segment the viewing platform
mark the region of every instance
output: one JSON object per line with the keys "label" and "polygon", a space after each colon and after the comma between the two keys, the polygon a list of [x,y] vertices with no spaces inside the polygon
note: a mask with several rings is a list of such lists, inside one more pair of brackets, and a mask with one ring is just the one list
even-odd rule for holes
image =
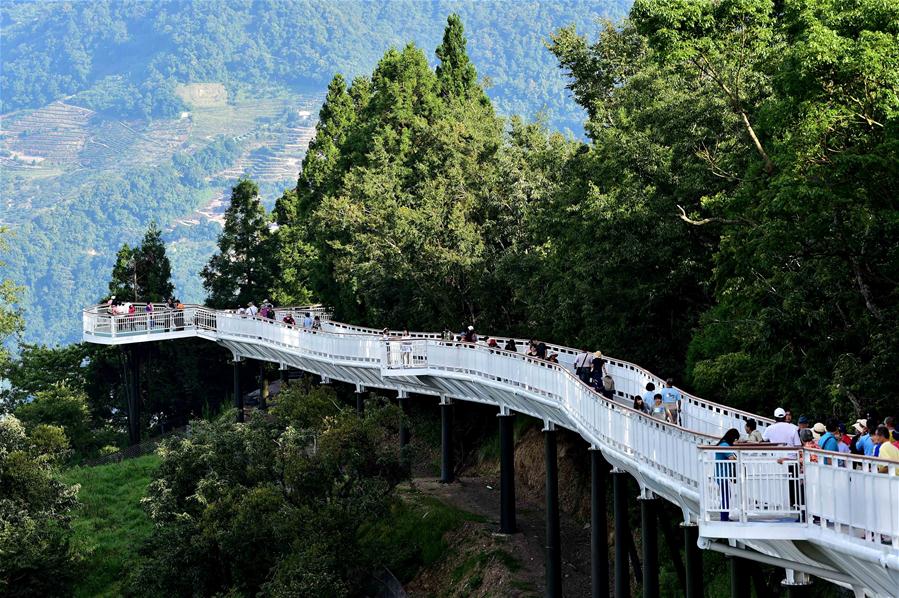
{"label": "viewing platform", "polygon": [[[83,341],[115,346],[196,337],[213,341],[230,350],[236,361],[249,358],[276,363],[356,385],[357,389],[378,388],[397,391],[402,398],[413,393],[440,397],[442,406],[457,400],[495,405],[500,416],[519,412],[543,420],[545,433],[562,426],[577,433],[618,472],[625,472],[637,479],[643,498],[661,498],[681,508],[684,525],[698,531],[690,542],[699,547],[782,567],[791,579],[814,575],[853,590],[858,596],[896,596],[899,592],[899,462],[819,450],[760,445],[713,446],[729,428],[741,430],[751,417],[763,431],[772,420],[683,393],[680,426],[631,409],[632,395],[641,393],[649,381],[661,388],[663,380],[636,365],[604,356],[616,389],[609,399],[582,382],[573,372],[574,357],[581,351],[558,345],[547,345],[548,352],[558,354],[558,364],[493,347],[443,339],[441,334],[388,332],[335,322],[322,307],[280,308],[272,320],[192,305],[174,311],[157,304],[149,314],[140,303],[132,315],[111,315],[104,305],[83,310]],[[298,323],[307,312],[320,317],[320,330],[281,322],[289,312]],[[527,340],[515,339],[519,346],[527,346]],[[494,337],[501,347],[507,338]]]}

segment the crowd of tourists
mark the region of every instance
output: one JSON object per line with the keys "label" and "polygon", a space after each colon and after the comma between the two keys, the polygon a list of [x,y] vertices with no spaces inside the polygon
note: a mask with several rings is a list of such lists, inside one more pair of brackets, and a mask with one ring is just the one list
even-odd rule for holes
{"label": "crowd of tourists", "polygon": [[[253,301],[248,302],[247,306],[238,308],[235,313],[241,317],[256,318],[273,321],[277,321],[278,317],[277,311],[274,304],[265,298],[258,307]],[[320,330],[322,325],[320,315],[313,316],[311,312],[305,312],[299,325],[294,317],[292,310],[285,310],[281,318],[281,322],[293,327],[300,327],[310,330]]]}
{"label": "crowd of tourists", "polygon": [[[173,329],[182,329],[184,325],[184,313],[185,305],[173,295],[168,298],[160,305],[149,302],[144,303],[140,311],[135,303],[122,301],[113,294],[106,302],[107,313],[112,316],[135,316],[133,317],[116,319],[114,325],[118,331],[132,331],[140,329],[153,329],[158,328]],[[135,317],[142,314],[146,315],[146,319]]]}

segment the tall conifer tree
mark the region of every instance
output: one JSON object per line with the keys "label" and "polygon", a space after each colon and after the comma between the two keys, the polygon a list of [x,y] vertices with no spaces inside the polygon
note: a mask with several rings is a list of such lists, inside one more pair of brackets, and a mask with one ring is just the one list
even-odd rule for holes
{"label": "tall conifer tree", "polygon": [[454,13],[449,16],[441,45],[437,47],[436,54],[441,62],[436,69],[442,95],[446,97],[468,97],[474,92],[482,92],[477,87],[477,73],[467,54],[463,25],[460,17]]}
{"label": "tall conifer tree", "polygon": [[109,293],[123,301],[160,302],[171,296],[175,290],[171,280],[171,264],[166,254],[165,246],[161,238],[161,229],[153,221],[149,226],[141,244],[133,248],[126,244],[119,249],[109,285]]}
{"label": "tall conifer tree", "polygon": [[246,305],[250,301],[260,302],[270,292],[273,277],[271,266],[275,258],[271,253],[271,236],[268,219],[260,200],[258,186],[250,180],[243,179],[232,189],[231,204],[226,212],[224,228],[218,242],[219,252],[214,254],[201,273],[208,294],[207,302],[211,307],[222,308]]}

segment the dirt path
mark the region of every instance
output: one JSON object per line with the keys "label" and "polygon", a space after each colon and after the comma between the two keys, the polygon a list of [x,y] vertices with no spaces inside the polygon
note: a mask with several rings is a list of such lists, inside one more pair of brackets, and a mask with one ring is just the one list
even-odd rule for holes
{"label": "dirt path", "polygon": [[[464,477],[451,484],[441,484],[431,477],[416,477],[412,483],[415,488],[446,503],[485,518],[487,522],[476,524],[481,532],[502,540],[503,546],[522,567],[513,573],[515,589],[509,588],[502,595],[519,596],[543,595],[544,585],[545,535],[545,506],[541,499],[523,498],[525,492],[517,492],[517,520],[519,532],[508,537],[500,536],[496,533],[499,528],[499,500],[500,496],[498,478],[488,477]],[[562,549],[563,591],[564,596],[578,597],[589,596],[591,587],[590,570],[590,528],[563,512],[560,517]],[[412,595],[423,595],[413,589]]]}

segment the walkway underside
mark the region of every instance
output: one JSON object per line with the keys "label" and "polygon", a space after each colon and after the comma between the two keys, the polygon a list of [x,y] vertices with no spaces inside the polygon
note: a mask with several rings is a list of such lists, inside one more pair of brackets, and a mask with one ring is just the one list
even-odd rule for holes
{"label": "walkway underside", "polygon": [[[499,413],[518,412],[574,431],[602,453],[613,466],[635,476],[645,496],[652,493],[682,508],[685,522],[700,524],[700,547],[725,550],[722,545],[744,550],[746,558],[773,558],[785,568],[804,571],[873,596],[895,596],[899,590],[899,474],[898,466],[844,455],[840,461],[808,450],[799,463],[777,463],[789,454],[772,447],[739,452],[734,477],[722,485],[712,450],[700,448],[715,444],[723,432],[753,416],[763,429],[769,420],[687,395],[683,396],[682,428],[630,410],[628,397],[640,391],[649,380],[661,386],[661,379],[632,364],[609,358],[609,372],[615,380],[617,400],[606,399],[581,382],[571,371],[575,350],[551,345],[549,351],[559,353],[559,365],[482,346],[440,340],[435,334],[415,334],[410,338],[383,338],[373,330],[327,321],[319,332],[190,305],[183,313],[109,317],[101,307],[84,311],[84,341],[105,344],[125,344],[198,336],[221,344],[239,359],[250,358],[279,364],[359,386],[435,396],[494,405]],[[721,511],[731,513],[731,521],[721,521]]]}

